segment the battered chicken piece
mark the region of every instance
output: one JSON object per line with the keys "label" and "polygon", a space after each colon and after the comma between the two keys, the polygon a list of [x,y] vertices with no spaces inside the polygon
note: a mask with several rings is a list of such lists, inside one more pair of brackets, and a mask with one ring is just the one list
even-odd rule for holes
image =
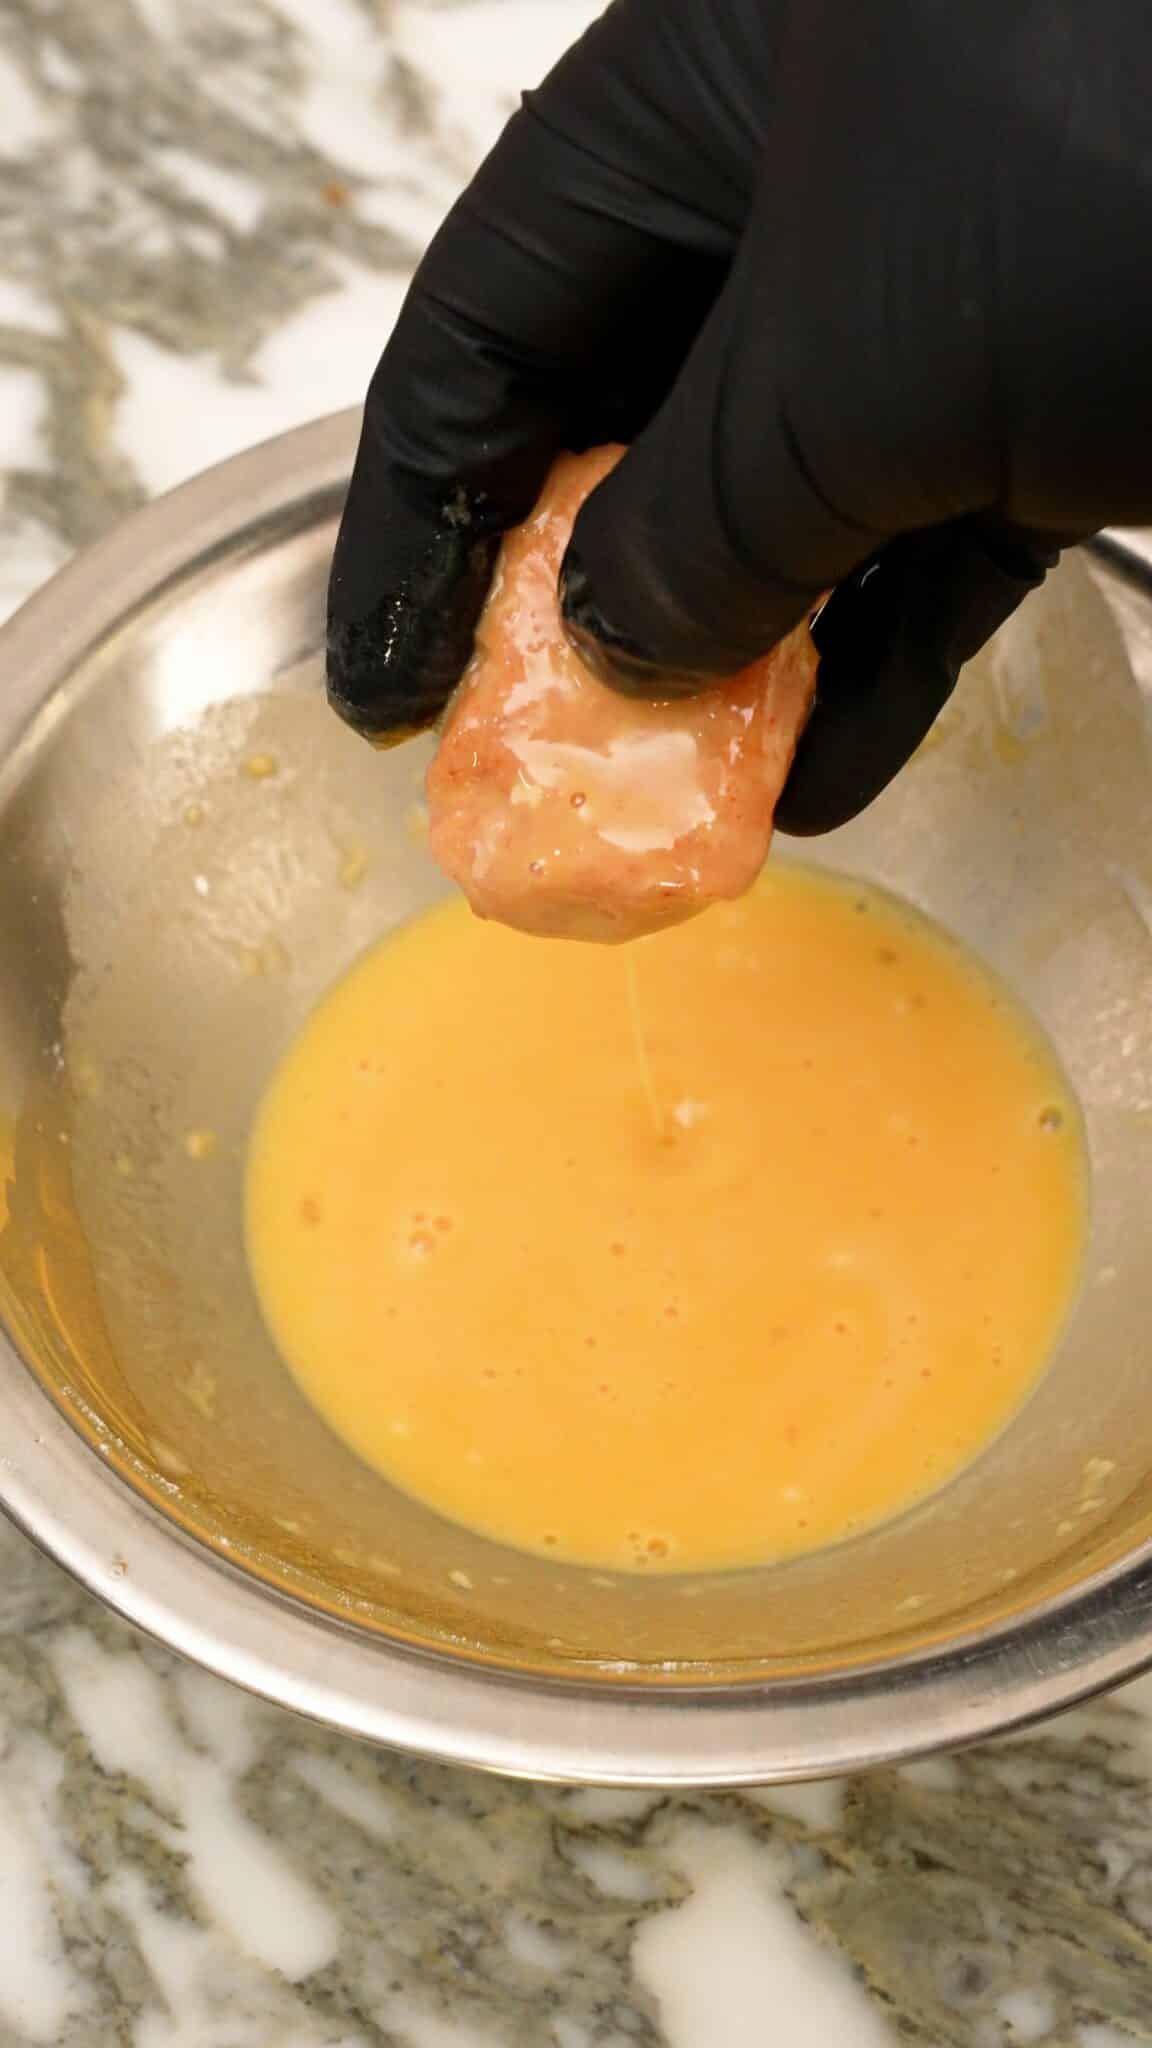
{"label": "battered chicken piece", "polygon": [[603,941],[630,940],[681,922],[718,900],[739,896],[753,883],[767,857],[778,800],[813,696],[817,659],[806,620],[772,652],[723,684],[689,699],[642,703],[614,693],[591,674],[565,638],[556,596],[557,574],[579,505],[624,451],[604,448],[557,461],[531,517],[505,539],[473,656],[449,709],[427,783],[430,848],[440,867],[461,887],[477,914],[536,935]]}

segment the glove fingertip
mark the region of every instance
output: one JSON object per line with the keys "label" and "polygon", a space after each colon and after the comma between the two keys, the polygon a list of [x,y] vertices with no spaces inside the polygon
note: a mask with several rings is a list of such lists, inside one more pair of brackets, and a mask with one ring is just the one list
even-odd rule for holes
{"label": "glove fingertip", "polygon": [[365,612],[349,617],[342,601],[339,552],[330,585],[326,645],[327,694],[331,706],[350,727],[377,743],[394,742],[428,728],[440,718],[471,656],[475,631],[488,591],[500,543],[499,535],[479,536],[447,526],[425,535],[412,532],[403,550],[393,541],[386,587]]}
{"label": "glove fingertip", "polygon": [[850,822],[879,796],[918,749],[953,692],[964,663],[991,637],[1043,577],[1056,555],[1051,546],[1017,534],[1008,550],[1002,534],[985,533],[974,523],[961,522],[891,541],[838,586],[813,623],[812,634],[820,657],[814,706],[774,815],[778,830],[795,837],[821,836]]}
{"label": "glove fingertip", "polygon": [[576,543],[570,543],[561,565],[558,588],[560,612],[565,634],[586,667],[602,682],[624,696],[641,699],[682,697],[694,694],[716,679],[711,674],[655,661],[629,636],[609,622],[599,604]]}

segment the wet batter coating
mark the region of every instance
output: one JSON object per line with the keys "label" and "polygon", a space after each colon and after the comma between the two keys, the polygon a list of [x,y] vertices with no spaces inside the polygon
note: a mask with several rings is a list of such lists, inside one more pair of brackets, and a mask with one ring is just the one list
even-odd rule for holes
{"label": "wet batter coating", "polygon": [[769,654],[726,682],[689,699],[638,702],[613,692],[590,673],[563,634],[556,593],[559,568],[579,505],[624,451],[605,448],[557,461],[534,512],[504,543],[473,657],[450,708],[427,783],[431,850],[440,867],[461,887],[476,913],[532,934],[602,941],[624,941],[682,922],[715,901],[742,896],[762,869],[771,841],[774,810],[811,704],[818,661],[806,620]]}

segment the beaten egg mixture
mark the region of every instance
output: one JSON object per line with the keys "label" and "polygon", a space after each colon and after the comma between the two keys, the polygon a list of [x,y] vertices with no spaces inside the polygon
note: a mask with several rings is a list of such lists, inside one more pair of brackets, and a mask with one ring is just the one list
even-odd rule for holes
{"label": "beaten egg mixture", "polygon": [[749,897],[621,951],[535,940],[479,921],[457,900],[418,919],[368,952],[319,1006],[273,1077],[252,1138],[248,1186],[249,1260],[269,1327],[300,1387],[341,1438],[389,1479],[445,1516],[510,1545],[599,1568],[680,1571],[762,1564],[830,1544],[896,1515],[955,1474],[999,1432],[1038,1378],[1071,1302],[1084,1228],[1085,1173],[1078,1112],[1051,1051],[1000,983],[943,931],[886,893],[819,871],[776,863]]}

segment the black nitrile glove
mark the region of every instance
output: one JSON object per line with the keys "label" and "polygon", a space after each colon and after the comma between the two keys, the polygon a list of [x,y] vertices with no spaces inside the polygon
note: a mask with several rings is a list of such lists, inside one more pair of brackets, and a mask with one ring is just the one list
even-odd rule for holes
{"label": "black nitrile glove", "polygon": [[359,730],[380,738],[424,727],[441,712],[466,661],[502,531],[527,515],[556,452],[619,439],[635,444],[579,515],[562,582],[569,630],[610,681],[631,692],[695,688],[765,652],[829,586],[838,586],[814,631],[821,658],[817,703],[777,814],[785,831],[816,832],[843,822],[880,791],[924,735],[969,657],[1043,575],[1061,544],[1107,523],[1138,524],[1152,516],[1152,0],[618,0],[522,108],[429,249],[372,384],[330,589],[329,673],[332,702]]}

